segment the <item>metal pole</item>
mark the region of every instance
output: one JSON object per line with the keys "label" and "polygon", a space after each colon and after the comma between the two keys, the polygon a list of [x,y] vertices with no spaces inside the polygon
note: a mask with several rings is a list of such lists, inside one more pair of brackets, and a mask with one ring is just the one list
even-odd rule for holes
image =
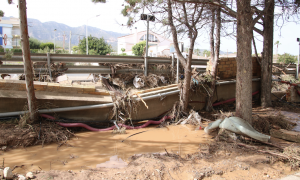
{"label": "metal pole", "polygon": [[87,21],[86,28],[86,55],[88,55],[88,35],[87,37],[88,32],[87,27],[88,23],[88,19]]}
{"label": "metal pole", "polygon": [[148,54],[148,47],[149,33],[149,21],[150,17],[151,16],[147,15],[147,32],[146,45],[146,49],[145,64],[145,70],[144,75],[147,76],[148,72],[147,74],[148,66],[148,58],[147,60]]}
{"label": "metal pole", "polygon": [[32,63],[30,55],[29,40],[27,20],[26,5],[26,0],[19,0],[19,9],[20,27],[21,35],[22,51],[24,67],[25,80],[27,93],[28,108],[30,113],[30,118],[31,122],[33,122],[37,120],[38,116],[38,111],[33,82],[33,72]]}

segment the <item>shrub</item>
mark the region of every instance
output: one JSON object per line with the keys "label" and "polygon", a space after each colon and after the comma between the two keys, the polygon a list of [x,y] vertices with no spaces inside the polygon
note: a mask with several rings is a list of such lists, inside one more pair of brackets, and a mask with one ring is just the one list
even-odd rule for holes
{"label": "shrub", "polygon": [[11,49],[12,52],[17,53],[22,53],[22,49]]}
{"label": "shrub", "polygon": [[33,38],[29,38],[29,43],[30,49],[40,49],[41,42],[38,40]]}
{"label": "shrub", "polygon": [[41,49],[45,49],[47,47],[50,49],[54,49],[54,43],[48,42],[46,43],[41,43],[40,48]]}
{"label": "shrub", "polygon": [[146,45],[146,41],[142,41],[138,43],[133,46],[132,49],[133,54],[137,56],[141,56],[145,53],[144,52]]}
{"label": "shrub", "polygon": [[39,49],[30,49],[30,52],[33,53],[38,53]]}
{"label": "shrub", "polygon": [[279,55],[279,61],[278,59],[279,62],[287,64],[292,63],[292,64],[296,62],[297,61],[297,57],[287,53],[283,53],[285,54]]}

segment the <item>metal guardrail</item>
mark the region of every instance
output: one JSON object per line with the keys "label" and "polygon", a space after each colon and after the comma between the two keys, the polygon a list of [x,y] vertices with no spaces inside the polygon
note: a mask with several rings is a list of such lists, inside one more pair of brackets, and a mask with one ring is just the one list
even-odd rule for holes
{"label": "metal guardrail", "polygon": [[[287,71],[285,71],[285,74],[291,75],[295,75],[293,76],[297,77],[296,64],[291,64],[287,67]],[[274,66],[278,68],[285,68],[284,65],[277,63],[273,63],[273,67]],[[271,74],[275,75],[278,75],[283,74],[280,70],[278,72],[274,72]]]}
{"label": "metal guardrail", "polygon": [[[57,62],[74,63],[78,62],[85,63],[122,63],[129,64],[144,63],[145,59],[144,57],[130,56],[115,56],[93,55],[83,55],[63,54],[50,54],[50,62],[52,63]],[[149,65],[150,64],[171,64],[173,59],[169,58],[165,58],[147,57]],[[4,53],[0,53],[0,61],[20,62],[24,61],[21,53],[15,53],[12,57],[11,59],[7,60],[4,58]],[[47,62],[48,59],[47,54],[31,54],[31,61],[34,62]],[[192,65],[207,65],[208,59],[192,59]]]}
{"label": "metal guardrail", "polygon": [[[130,56],[112,56],[90,55],[83,55],[61,54],[52,54],[49,53],[45,54],[31,54],[31,62],[42,62],[47,63],[49,68],[50,63],[60,62],[65,63],[108,63],[115,64],[119,63],[128,64],[142,64],[146,61],[144,57]],[[76,65],[72,66],[62,67],[65,69],[64,73],[69,74],[94,73],[95,74],[111,74],[111,68],[107,66],[84,66]],[[24,73],[24,69],[23,65],[2,65],[0,68],[0,74],[20,74]],[[171,64],[174,68],[177,61],[175,58],[165,58],[147,57],[148,64]],[[5,53],[0,53],[0,61],[18,62],[22,62],[23,58],[21,53],[15,53],[11,59],[7,60],[4,57]],[[204,67],[198,69],[199,72],[205,72],[208,59],[192,59],[192,65],[201,65]],[[137,73],[141,73],[146,70],[134,68],[129,68],[127,69],[122,69],[116,70],[116,74]],[[148,72],[153,73],[169,74],[171,70],[154,70],[148,69]],[[48,69],[41,67],[35,69],[35,73],[39,73],[52,72]]]}

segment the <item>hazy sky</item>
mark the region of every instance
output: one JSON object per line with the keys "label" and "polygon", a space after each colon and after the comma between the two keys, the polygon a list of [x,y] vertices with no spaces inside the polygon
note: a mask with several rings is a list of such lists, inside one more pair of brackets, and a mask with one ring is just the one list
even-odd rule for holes
{"label": "hazy sky", "polygon": [[[65,24],[69,26],[74,27],[85,25],[88,21],[89,26],[93,26],[107,31],[111,31],[128,34],[131,30],[126,27],[120,24],[126,24],[127,20],[120,13],[123,7],[122,5],[125,0],[107,0],[106,4],[99,3],[95,4],[90,1],[92,0],[27,0],[27,17],[40,20],[41,22],[54,21]],[[275,27],[274,38],[274,42],[278,40],[281,44],[278,51],[281,54],[286,52],[297,56],[299,52],[299,43],[295,41],[298,36],[300,39],[300,24],[290,23],[281,28],[281,36],[279,36],[280,33],[279,28]],[[7,0],[0,0],[0,10],[4,11],[6,17],[18,17],[17,0],[12,1],[16,4],[8,5]],[[221,50],[223,51],[236,52],[236,47],[235,40],[228,38],[221,38]],[[204,34],[197,39],[196,48],[209,49],[208,36]],[[147,25],[143,22],[141,22],[136,25],[139,31],[145,30]],[[262,52],[262,43],[257,40],[257,46],[258,52]],[[189,40],[182,40],[187,45]],[[276,52],[276,48],[274,45],[274,55]],[[100,17],[95,16],[100,14]]]}

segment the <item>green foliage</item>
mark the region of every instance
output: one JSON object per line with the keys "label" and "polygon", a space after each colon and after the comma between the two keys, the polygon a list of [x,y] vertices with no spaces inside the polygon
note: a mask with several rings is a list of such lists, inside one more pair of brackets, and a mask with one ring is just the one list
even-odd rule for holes
{"label": "green foliage", "polygon": [[69,54],[69,51],[63,49],[61,50],[56,50],[55,54]]}
{"label": "green foliage", "polygon": [[125,51],[125,48],[121,48],[121,50],[124,54]]}
{"label": "green foliage", "polygon": [[73,46],[72,48],[73,54],[78,54],[79,47],[77,46]]}
{"label": "green foliage", "polygon": [[41,43],[40,45],[40,49],[45,49],[47,47],[50,49],[54,49],[54,43],[48,42],[46,43]]}
{"label": "green foliage", "polygon": [[30,53],[38,53],[39,49],[30,49]]}
{"label": "green foliage", "polygon": [[194,54],[197,54],[195,55],[200,56],[201,54],[201,50],[199,49],[194,49]]}
{"label": "green foliage", "polygon": [[282,54],[284,55],[279,55],[279,61],[278,59],[279,62],[287,64],[292,63],[292,64],[296,62],[297,61],[297,57],[287,53]]}
{"label": "green foliage", "polygon": [[92,0],[92,2],[97,3],[106,3],[106,0]]}
{"label": "green foliage", "polygon": [[127,56],[127,53],[120,53],[122,54],[118,54],[121,56]]}
{"label": "green foliage", "polygon": [[14,53],[14,52],[9,49],[6,49],[6,54],[5,52],[4,58],[7,60],[11,59]]}
{"label": "green foliage", "polygon": [[36,52],[39,53],[53,53],[54,52],[53,49],[51,49],[47,46],[46,45],[44,49],[40,49]]}
{"label": "green foliage", "polygon": [[11,49],[12,52],[17,53],[22,53],[22,49]]}
{"label": "green foliage", "polygon": [[205,56],[208,57],[210,56],[210,51],[206,50],[203,51],[203,56],[207,55]]}
{"label": "green foliage", "polygon": [[141,56],[145,53],[144,52],[146,45],[146,41],[142,41],[138,43],[133,46],[132,49],[133,54],[137,56]]}
{"label": "green foliage", "polygon": [[29,43],[30,49],[40,49],[41,42],[38,40],[33,38],[29,38]]}
{"label": "green foliage", "polygon": [[0,17],[3,17],[5,13],[1,10],[0,11]]}
{"label": "green foliage", "polygon": [[[105,42],[105,41],[103,37],[102,38],[98,38],[90,36],[88,38],[88,42],[89,54],[92,55],[104,55],[108,54],[112,52],[112,46]],[[81,53],[82,54],[86,54],[86,38],[85,38],[80,41],[79,46],[78,46]]]}

